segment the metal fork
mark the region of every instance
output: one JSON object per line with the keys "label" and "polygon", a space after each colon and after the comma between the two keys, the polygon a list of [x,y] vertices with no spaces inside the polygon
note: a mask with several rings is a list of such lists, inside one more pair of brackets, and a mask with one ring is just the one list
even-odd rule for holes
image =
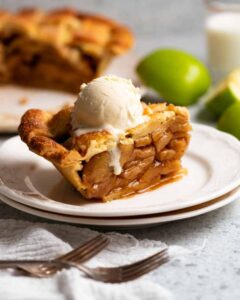
{"label": "metal fork", "polygon": [[[169,261],[168,249],[166,248],[159,252],[149,257],[138,262],[118,267],[103,268],[105,267],[90,268],[84,265],[75,262],[69,261],[64,261],[56,260],[53,262],[58,268],[68,268],[72,267],[76,268],[92,279],[103,282],[115,283],[119,283],[128,281],[133,280],[145,274],[150,272],[158,267],[163,264]],[[33,268],[28,270],[30,274],[39,277],[45,277],[53,274],[50,272],[43,266],[40,271],[38,266],[35,270],[33,265]]]}
{"label": "metal fork", "polygon": [[152,271],[161,265],[169,261],[168,248],[165,248],[159,252],[147,258],[132,264],[130,264],[118,267],[106,268],[102,267],[92,268],[87,267],[83,265],[71,262],[68,262],[68,266],[72,266],[75,267],[84,273],[84,274],[93,279],[99,281],[111,283],[119,283],[128,281],[133,280],[143,275]]}
{"label": "metal fork", "polygon": [[94,238],[87,242],[83,245],[75,249],[64,255],[57,258],[49,263],[37,264],[35,262],[31,262],[22,264],[21,263],[16,266],[20,269],[28,273],[37,277],[48,277],[54,274],[58,271],[65,267],[64,265],[60,265],[54,262],[57,261],[66,261],[74,263],[82,263],[88,260],[94,256],[98,253],[108,245],[109,241],[108,237],[102,234],[99,234]]}

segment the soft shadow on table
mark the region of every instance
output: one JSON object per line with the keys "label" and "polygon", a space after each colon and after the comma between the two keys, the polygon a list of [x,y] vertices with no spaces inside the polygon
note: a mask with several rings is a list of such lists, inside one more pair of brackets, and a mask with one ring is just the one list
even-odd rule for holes
{"label": "soft shadow on table", "polygon": [[[38,169],[37,171],[38,175],[37,176],[37,180],[40,184],[36,185],[35,188],[36,188],[45,196],[57,202],[60,202],[66,204],[80,206],[88,205],[89,204],[89,200],[87,200],[59,173],[55,167],[51,167],[53,168],[45,169]],[[50,184],[53,178],[55,184],[51,184],[53,186],[48,190],[50,191],[46,192],[46,186]]]}
{"label": "soft shadow on table", "polygon": [[6,140],[15,136],[19,134],[17,132],[13,133],[4,132],[0,132],[0,139],[6,139]]}
{"label": "soft shadow on table", "polygon": [[28,176],[28,178],[35,190],[39,192],[39,196],[41,194],[51,199],[62,203],[81,206],[90,204],[82,195],[75,190],[72,185],[65,180],[56,168],[48,161],[49,167],[39,167],[38,163],[34,161],[24,160],[20,161],[12,160],[14,161],[8,160],[0,169],[0,176],[4,183],[10,188],[17,190],[26,192],[29,191],[29,187],[26,184],[25,180]]}

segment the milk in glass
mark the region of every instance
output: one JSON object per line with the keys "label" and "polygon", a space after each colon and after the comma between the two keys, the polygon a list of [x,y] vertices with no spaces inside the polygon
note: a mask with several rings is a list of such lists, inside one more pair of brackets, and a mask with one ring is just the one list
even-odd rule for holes
{"label": "milk in glass", "polygon": [[219,13],[213,14],[207,18],[206,25],[207,38],[208,52],[208,60],[209,66],[213,74],[214,79],[217,80],[227,75],[229,72],[238,67],[240,67],[240,12],[223,12]]}

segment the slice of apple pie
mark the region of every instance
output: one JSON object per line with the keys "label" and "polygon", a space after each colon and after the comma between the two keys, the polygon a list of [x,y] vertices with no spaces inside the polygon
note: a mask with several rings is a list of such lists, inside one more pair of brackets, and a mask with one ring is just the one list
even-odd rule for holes
{"label": "slice of apple pie", "polygon": [[[147,105],[140,102],[138,91],[131,83],[121,81],[117,78],[99,78],[84,86],[74,107],[64,109],[55,114],[39,110],[28,110],[22,118],[19,130],[20,136],[32,151],[50,161],[77,190],[85,197],[89,199],[99,199],[106,201],[119,198],[136,193],[161,184],[178,176],[182,169],[180,160],[188,145],[190,138],[189,132],[191,128],[187,109],[163,103]],[[125,121],[125,116],[136,125],[122,129]],[[117,94],[117,90],[125,87],[125,93]],[[132,99],[133,95],[139,98],[139,103]],[[110,100],[110,104],[106,104],[108,100],[114,98],[115,102]],[[123,115],[125,106],[127,114]],[[102,102],[106,109],[102,109]],[[136,122],[137,117],[142,117]],[[92,112],[96,113],[95,118]],[[122,99],[121,104],[117,104]],[[107,89],[111,86],[111,90]]]}
{"label": "slice of apple pie", "polygon": [[80,84],[84,82],[88,82],[102,73],[112,58],[125,52],[133,45],[133,35],[127,28],[113,21],[103,17],[86,14],[69,9],[61,9],[48,12],[44,12],[36,9],[25,9],[15,14],[3,11],[0,12],[0,82],[5,83],[12,83],[29,86],[65,90],[71,92],[78,92]]}

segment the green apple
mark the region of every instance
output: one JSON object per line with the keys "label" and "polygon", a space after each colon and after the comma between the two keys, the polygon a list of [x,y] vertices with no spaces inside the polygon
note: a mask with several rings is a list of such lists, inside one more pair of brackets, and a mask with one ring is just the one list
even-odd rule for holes
{"label": "green apple", "polygon": [[240,139],[240,102],[235,102],[237,103],[232,104],[222,115],[218,122],[218,129],[229,133]]}
{"label": "green apple", "polygon": [[220,117],[225,110],[234,103],[240,101],[240,70],[234,70],[234,71],[230,73],[228,77],[220,83],[217,87],[213,88],[212,93],[211,91],[208,97],[207,95],[206,108],[216,117]]}
{"label": "green apple", "polygon": [[166,100],[174,104],[186,106],[195,103],[199,98],[202,95],[207,91],[211,82],[210,76],[208,71],[201,61],[189,54],[183,51],[172,49],[160,49],[151,53],[142,59],[138,64],[136,70],[138,75],[145,84],[155,90]]}

